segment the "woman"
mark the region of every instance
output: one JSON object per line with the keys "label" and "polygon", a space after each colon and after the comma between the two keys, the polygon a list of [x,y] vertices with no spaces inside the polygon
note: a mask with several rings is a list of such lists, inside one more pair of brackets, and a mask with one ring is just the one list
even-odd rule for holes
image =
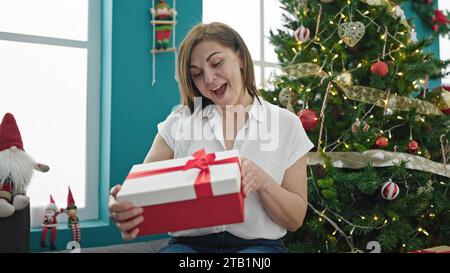
{"label": "woman", "polygon": [[[286,252],[281,239],[286,234],[287,230],[294,231],[302,225],[307,209],[307,182],[305,154],[313,147],[296,115],[286,110],[268,103],[258,96],[254,78],[253,64],[247,47],[239,34],[227,25],[220,23],[198,24],[188,34],[180,46],[178,61],[178,75],[183,109],[172,112],[165,121],[158,124],[158,133],[144,162],[150,162],[188,156],[204,147],[208,153],[234,149],[238,150],[241,157],[243,190],[245,197],[245,219],[243,223],[173,232],[171,242],[159,252]],[[137,225],[143,221],[142,208],[135,208],[131,203],[115,201],[115,197],[120,189],[120,184],[111,190],[110,208],[111,218],[115,220],[124,240],[134,239],[138,233]],[[198,104],[197,98],[202,98]]]}

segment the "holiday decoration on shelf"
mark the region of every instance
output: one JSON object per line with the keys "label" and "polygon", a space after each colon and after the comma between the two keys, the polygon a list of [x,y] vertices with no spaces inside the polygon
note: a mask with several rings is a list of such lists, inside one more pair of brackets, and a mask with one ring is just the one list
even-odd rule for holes
{"label": "holiday decoration on shelf", "polygon": [[294,38],[299,42],[307,42],[310,38],[310,30],[302,25],[294,31]]}
{"label": "holiday decoration on shelf", "polygon": [[49,168],[47,165],[35,162],[33,158],[29,154],[25,152],[20,132],[15,119],[11,113],[6,113],[0,125],[0,218],[9,217],[16,211],[26,208],[29,204],[29,197],[25,194],[30,183],[34,171],[47,172]]}
{"label": "holiday decoration on shelf", "polygon": [[[410,25],[415,14],[409,12],[407,1],[367,0],[334,1],[328,4],[318,0],[310,0],[299,9],[298,0],[279,0],[283,9],[285,21],[282,28],[270,32],[270,37],[282,69],[273,80],[273,86],[260,90],[266,100],[278,99],[283,89],[292,90],[302,100],[302,104],[292,103],[295,112],[301,114],[305,109],[317,111],[310,119],[314,127],[301,120],[310,141],[318,144],[307,154],[308,174],[308,213],[302,227],[294,232],[288,232],[285,242],[291,252],[355,252],[368,250],[367,242],[379,242],[381,252],[406,252],[438,245],[447,245],[450,233],[442,231],[442,226],[450,226],[450,219],[442,208],[450,207],[448,192],[450,180],[450,166],[447,140],[450,136],[448,117],[445,112],[450,106],[445,102],[447,90],[441,87],[437,90],[429,90],[427,80],[438,80],[443,77],[450,61],[440,60],[426,51],[437,35],[431,30],[418,39],[415,26]],[[309,42],[301,43],[294,40],[293,33],[301,24],[311,30]],[[435,12],[437,1],[432,5],[420,0],[421,4],[430,6],[436,22],[443,19]],[[384,199],[379,195],[385,181],[391,182],[384,187]],[[418,190],[431,183],[432,189]],[[413,140],[421,145],[413,145]]]}
{"label": "holiday decoration on shelf", "polygon": [[[155,7],[155,0],[152,0],[152,7],[150,10],[152,17],[151,23],[153,26],[153,48],[151,51],[153,56],[152,69],[152,85],[156,84],[156,64],[155,55],[156,53],[173,52],[175,53],[175,68],[176,64],[177,54],[175,44],[175,33],[176,17],[177,13],[176,8],[176,0],[173,0],[173,8],[164,0],[157,0],[158,2]],[[171,33],[173,33],[172,42],[172,47],[170,47],[170,43]],[[175,73],[175,80],[176,78],[176,71]]]}
{"label": "holiday decoration on shelf", "polygon": [[351,131],[352,133],[356,133],[360,131],[365,132],[367,132],[368,131],[370,127],[367,123],[368,122],[362,121],[362,122],[358,119],[360,118],[356,118],[355,122],[353,123],[351,127]]}
{"label": "holiday decoration on shelf", "polygon": [[347,45],[351,47],[354,47],[361,39],[364,36],[365,32],[365,27],[363,23],[356,21],[355,22],[341,23],[338,28],[338,34],[341,40]]}
{"label": "holiday decoration on shelf", "polygon": [[41,240],[40,244],[41,248],[47,248],[48,246],[46,242],[47,235],[49,228],[51,232],[51,240],[50,249],[52,250],[56,250],[57,246],[56,247],[57,225],[57,217],[59,213],[59,211],[52,196],[50,194],[50,200],[49,204],[47,204],[44,211],[44,215],[42,221],[42,229]]}
{"label": "holiday decoration on shelf", "polygon": [[318,118],[317,114],[314,110],[310,109],[304,109],[300,111],[297,114],[302,124],[303,128],[307,131],[309,131],[313,129],[317,126],[319,118]]}
{"label": "holiday decoration on shelf", "polygon": [[407,149],[408,153],[415,154],[417,153],[419,148],[419,144],[414,140],[411,140],[407,145]]}
{"label": "holiday decoration on shelf", "polygon": [[372,64],[370,70],[372,74],[377,75],[381,77],[383,77],[387,75],[389,70],[388,71],[388,66],[385,62],[381,61],[379,61]]}
{"label": "holiday decoration on shelf", "polygon": [[384,183],[381,189],[381,194],[384,199],[388,200],[392,200],[396,198],[399,194],[399,186],[390,179],[388,181]]}
{"label": "holiday decoration on shelf", "polygon": [[71,230],[72,237],[72,241],[76,241],[76,242],[80,243],[81,239],[81,231],[80,226],[79,219],[77,216],[77,207],[71,191],[69,186],[68,193],[67,201],[67,205],[66,209],[61,208],[61,213],[65,212],[68,216],[68,220],[67,225]]}

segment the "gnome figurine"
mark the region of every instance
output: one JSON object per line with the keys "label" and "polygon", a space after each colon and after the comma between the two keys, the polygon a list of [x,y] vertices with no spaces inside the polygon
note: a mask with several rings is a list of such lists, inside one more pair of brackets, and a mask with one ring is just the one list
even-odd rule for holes
{"label": "gnome figurine", "polygon": [[32,157],[25,152],[20,132],[16,123],[14,116],[10,113],[6,113],[0,125],[0,218],[9,217],[17,210],[21,210],[25,208],[29,205],[29,198],[26,194],[26,190],[30,183],[34,170],[46,172],[50,169],[47,165],[36,163]]}
{"label": "gnome figurine", "polygon": [[46,239],[49,228],[51,231],[51,244],[50,248],[53,250],[56,250],[56,241],[57,221],[57,217],[60,212],[59,211],[52,196],[50,194],[50,203],[45,207],[44,216],[42,221],[42,225],[41,246],[43,248],[47,248]]}
{"label": "gnome figurine", "polygon": [[76,242],[80,243],[81,239],[81,232],[80,228],[79,219],[77,216],[77,207],[71,191],[69,186],[69,190],[67,200],[67,205],[66,209],[61,209],[61,212],[65,212],[68,216],[68,227],[71,228],[72,236],[72,241],[76,241]]}

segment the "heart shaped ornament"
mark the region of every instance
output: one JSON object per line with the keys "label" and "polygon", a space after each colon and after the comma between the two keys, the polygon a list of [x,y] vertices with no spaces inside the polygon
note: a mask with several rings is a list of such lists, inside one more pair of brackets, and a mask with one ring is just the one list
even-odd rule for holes
{"label": "heart shaped ornament", "polygon": [[358,21],[354,22],[343,23],[338,26],[338,34],[341,40],[347,45],[351,47],[355,46],[361,39],[364,35],[365,31],[365,27],[363,23]]}

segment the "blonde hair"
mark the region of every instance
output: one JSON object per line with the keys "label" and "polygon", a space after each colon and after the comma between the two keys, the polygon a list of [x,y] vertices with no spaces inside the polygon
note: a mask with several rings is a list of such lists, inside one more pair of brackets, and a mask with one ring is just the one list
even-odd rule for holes
{"label": "blonde hair", "polygon": [[240,35],[236,31],[226,24],[218,22],[214,22],[209,24],[200,23],[193,27],[182,42],[179,48],[177,63],[177,73],[181,98],[181,104],[187,105],[192,113],[194,110],[194,97],[202,97],[202,108],[213,103],[211,100],[202,96],[200,92],[195,85],[191,76],[190,69],[190,59],[192,51],[196,45],[203,41],[211,41],[216,42],[239,53],[240,58],[243,62],[243,68],[241,72],[244,87],[252,97],[256,96],[258,100],[259,91],[256,89],[253,62],[250,53],[245,43]]}

